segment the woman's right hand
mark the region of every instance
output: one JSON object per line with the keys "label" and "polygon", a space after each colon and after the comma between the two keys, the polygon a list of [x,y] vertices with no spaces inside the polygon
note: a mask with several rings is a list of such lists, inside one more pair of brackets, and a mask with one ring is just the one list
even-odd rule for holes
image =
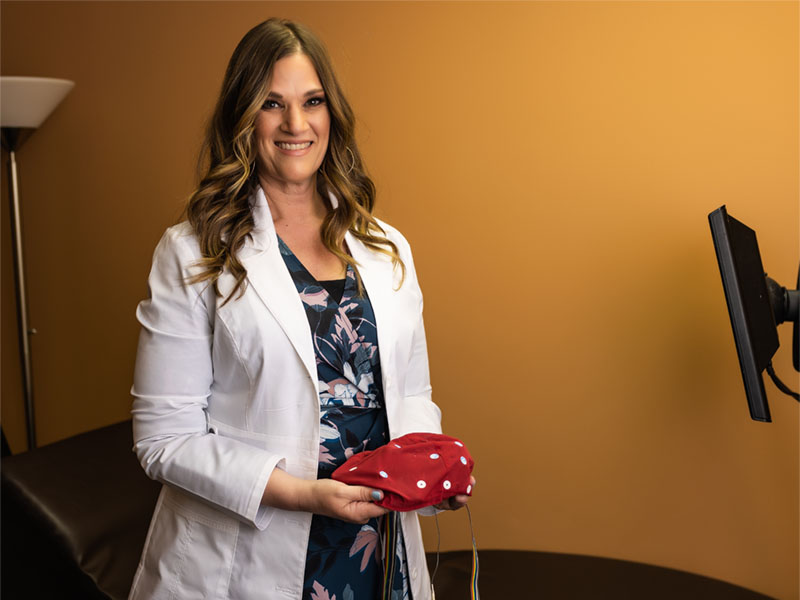
{"label": "woman's right hand", "polygon": [[366,523],[369,519],[385,514],[389,511],[373,503],[383,497],[381,492],[367,487],[355,485],[349,485],[330,479],[322,479],[313,482],[311,494],[312,502],[310,512],[317,514],[333,517],[346,521],[356,523]]}
{"label": "woman's right hand", "polygon": [[383,497],[381,492],[364,486],[350,485],[330,479],[325,479],[309,481],[290,475],[277,467],[272,473],[262,496],[262,503],[282,510],[304,511],[331,517],[354,523],[366,523],[369,519],[385,514],[389,511],[373,503]]}

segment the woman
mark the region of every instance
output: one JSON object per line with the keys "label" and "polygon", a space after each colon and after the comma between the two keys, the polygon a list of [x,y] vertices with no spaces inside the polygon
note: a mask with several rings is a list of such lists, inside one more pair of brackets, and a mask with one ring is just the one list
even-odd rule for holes
{"label": "woman", "polygon": [[[134,449],[148,475],[164,483],[131,592],[131,598],[304,598],[373,599],[382,595],[420,600],[431,596],[417,515],[402,513],[393,549],[395,569],[382,574],[380,533],[388,517],[373,501],[381,499],[381,491],[333,481],[329,474],[354,453],[375,449],[392,438],[414,431],[440,432],[440,411],[431,401],[421,297],[408,244],[399,232],[371,216],[375,193],[354,140],[354,116],[338,85],[321,42],[302,25],[272,18],[249,31],[233,52],[206,139],[207,169],[187,208],[188,220],[167,230],[155,252],[149,281],[150,297],[139,305],[136,316],[142,325],[133,390]],[[437,508],[459,508],[467,496],[456,496]]]}

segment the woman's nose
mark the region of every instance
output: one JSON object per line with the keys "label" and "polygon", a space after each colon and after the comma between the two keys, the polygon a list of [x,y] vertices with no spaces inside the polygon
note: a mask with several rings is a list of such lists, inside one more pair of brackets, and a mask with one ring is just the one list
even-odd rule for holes
{"label": "woman's nose", "polygon": [[306,125],[305,116],[301,107],[299,106],[291,105],[287,107],[285,114],[284,123],[285,130],[292,134],[297,134],[305,131]]}

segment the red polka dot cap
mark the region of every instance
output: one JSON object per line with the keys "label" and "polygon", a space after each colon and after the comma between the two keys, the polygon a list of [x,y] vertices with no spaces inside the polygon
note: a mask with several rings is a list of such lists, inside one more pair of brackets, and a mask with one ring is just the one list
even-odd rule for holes
{"label": "red polka dot cap", "polygon": [[384,498],[375,504],[394,511],[410,511],[436,504],[457,494],[471,495],[470,475],[474,466],[474,462],[465,445],[455,438],[435,433],[411,433],[393,440],[374,451],[367,451],[356,454],[333,472],[332,478],[347,484],[367,486],[384,491]]}

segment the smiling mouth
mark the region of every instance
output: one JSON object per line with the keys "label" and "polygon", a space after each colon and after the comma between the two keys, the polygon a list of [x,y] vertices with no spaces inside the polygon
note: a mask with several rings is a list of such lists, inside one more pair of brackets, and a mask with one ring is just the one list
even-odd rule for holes
{"label": "smiling mouth", "polygon": [[308,141],[309,142],[297,143],[275,142],[276,146],[284,150],[300,150],[305,149],[311,146],[312,142]]}

